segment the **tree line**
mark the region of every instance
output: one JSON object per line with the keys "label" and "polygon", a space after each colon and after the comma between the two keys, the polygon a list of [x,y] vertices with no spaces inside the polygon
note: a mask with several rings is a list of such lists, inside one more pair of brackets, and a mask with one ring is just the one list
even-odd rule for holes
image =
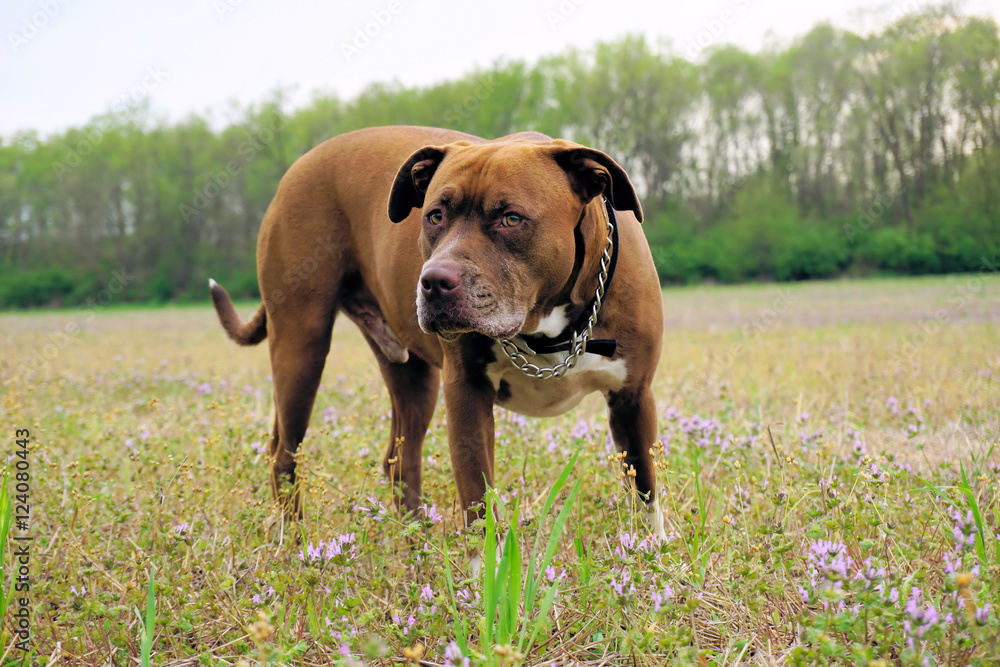
{"label": "tree line", "polygon": [[253,256],[258,225],[282,175],[298,156],[327,138],[356,128],[392,124],[443,126],[491,138],[529,129],[577,141],[608,152],[632,175],[648,215],[644,226],[663,282],[797,280],[877,272],[905,274],[991,270],[1000,247],[1000,40],[996,22],[942,6],[904,15],[877,32],[859,33],[822,24],[789,44],[752,53],[730,45],[711,46],[692,61],[680,50],[634,37],[550,56],[533,63],[509,61],[427,88],[376,83],[351,100],[320,94],[304,107],[291,109],[280,91],[259,103],[236,109],[234,120],[221,130],[197,114],[173,124],[156,119],[145,103],[120,106],[86,124],[44,138],[29,130],[0,139],[0,307],[75,304],[100,291],[116,269],[136,276],[121,299],[157,301],[205,299],[208,275],[223,281],[237,297],[257,296]]}

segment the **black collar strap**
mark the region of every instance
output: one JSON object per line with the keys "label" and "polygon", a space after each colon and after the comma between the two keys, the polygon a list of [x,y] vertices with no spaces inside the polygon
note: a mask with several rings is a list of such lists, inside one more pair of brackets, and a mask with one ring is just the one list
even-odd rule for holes
{"label": "black collar strap", "polygon": [[[572,341],[574,334],[585,329],[596,295],[582,311],[575,322],[567,326],[556,338],[538,334],[522,335],[522,337],[535,354],[545,354],[568,351],[572,350]],[[619,235],[617,221],[614,210],[610,202],[606,198],[604,201],[609,221],[612,228],[612,254],[607,278],[605,282],[605,300],[610,287],[617,264],[619,248]],[[586,343],[584,349],[587,353],[591,353],[610,358],[617,352],[617,339],[592,339]]]}

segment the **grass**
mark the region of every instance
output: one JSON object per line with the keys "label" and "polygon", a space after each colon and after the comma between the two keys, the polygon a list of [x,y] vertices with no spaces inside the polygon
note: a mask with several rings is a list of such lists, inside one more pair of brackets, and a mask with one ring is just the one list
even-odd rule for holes
{"label": "grass", "polygon": [[[387,394],[359,333],[340,321],[300,461],[308,513],[300,524],[284,524],[269,497],[265,456],[271,413],[267,349],[239,349],[226,341],[209,307],[1,314],[0,414],[11,453],[15,428],[31,428],[32,655],[0,647],[0,664],[132,665],[149,650],[149,665],[388,664],[393,661],[451,664],[786,665],[989,665],[998,659],[1000,426],[1000,278],[960,277],[665,289],[667,331],[656,386],[662,440],[654,449],[669,538],[654,541],[631,510],[609,434],[602,398],[594,395],[565,417],[533,421],[498,410],[498,525],[491,531],[462,531],[440,409],[425,443],[425,512],[413,519],[397,516],[379,465],[390,425]],[[501,560],[475,577],[469,570],[469,552],[486,546],[491,534],[508,541]],[[572,475],[560,477],[575,456]]]}
{"label": "grass", "polygon": [[5,557],[5,553],[14,518],[14,504],[8,485],[8,470],[6,467],[3,472],[3,478],[0,482],[0,619],[5,618],[12,600],[16,578],[13,560]]}

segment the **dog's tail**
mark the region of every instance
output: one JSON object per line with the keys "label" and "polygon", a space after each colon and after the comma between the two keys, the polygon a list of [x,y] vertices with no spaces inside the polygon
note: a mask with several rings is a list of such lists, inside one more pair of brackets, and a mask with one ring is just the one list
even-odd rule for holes
{"label": "dog's tail", "polygon": [[256,345],[267,337],[266,323],[266,311],[263,302],[254,316],[247,322],[243,322],[234,307],[231,299],[226,290],[212,279],[208,279],[212,301],[222,326],[230,338],[238,344],[246,346]]}

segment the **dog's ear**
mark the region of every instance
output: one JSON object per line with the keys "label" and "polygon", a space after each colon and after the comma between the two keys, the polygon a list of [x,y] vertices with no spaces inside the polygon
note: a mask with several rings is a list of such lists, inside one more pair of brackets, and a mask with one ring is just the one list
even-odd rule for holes
{"label": "dog's ear", "polygon": [[595,197],[604,194],[615,209],[632,211],[640,223],[643,219],[642,209],[630,179],[623,169],[609,156],[605,153],[563,140],[554,140],[552,144],[553,157],[569,176],[573,188],[584,203],[588,203]]}
{"label": "dog's ear", "polygon": [[391,190],[388,202],[388,215],[391,222],[398,223],[407,218],[413,208],[422,206],[426,192],[432,177],[445,154],[445,147],[426,146],[413,153],[403,164],[398,171]]}

